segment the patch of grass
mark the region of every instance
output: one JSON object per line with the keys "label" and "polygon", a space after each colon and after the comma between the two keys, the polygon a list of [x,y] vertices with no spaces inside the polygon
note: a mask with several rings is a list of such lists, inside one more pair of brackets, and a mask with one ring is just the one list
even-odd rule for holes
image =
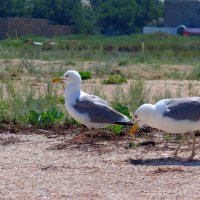
{"label": "patch of grass", "polygon": [[[18,40],[14,39],[9,39],[0,41],[0,58],[6,59],[15,58],[30,59],[53,60],[66,60],[67,57],[73,64],[76,60],[87,61],[95,61],[99,60],[108,62],[109,61],[113,62],[113,57],[119,64],[119,66],[124,66],[129,63],[144,63],[161,64],[159,63],[172,64],[198,64],[200,53],[200,42],[198,37],[185,37],[168,35],[163,37],[163,32],[158,34],[149,34],[143,35],[139,34],[137,35],[108,37],[100,35],[87,36],[81,35],[72,35],[64,37],[57,37],[51,38],[51,42],[56,43],[53,47],[49,48],[49,39],[47,38],[32,36],[19,37]],[[45,45],[41,46],[33,45],[33,42],[41,42]]]}
{"label": "patch of grass", "polygon": [[[118,102],[117,104],[117,102],[113,102],[112,105],[113,108],[119,112],[123,114],[129,118],[131,119],[130,113],[128,108],[129,107],[123,104]],[[124,126],[122,125],[111,125],[110,124],[109,129],[111,129],[115,134],[120,135],[123,133]]]}
{"label": "patch of grass", "polygon": [[189,79],[194,80],[200,80],[200,65],[197,65],[193,67],[189,76]]}
{"label": "patch of grass", "polygon": [[156,102],[162,99],[166,99],[171,98],[173,97],[172,93],[168,88],[166,82],[165,84],[166,86],[164,91],[160,91],[154,96],[153,97],[153,101]]}
{"label": "patch of grass", "polygon": [[46,128],[57,124],[63,122],[64,117],[64,113],[56,108],[55,107],[51,107],[53,108],[50,108],[41,112],[37,112],[33,110],[29,111],[29,121],[32,125],[36,125],[37,126]]}
{"label": "patch of grass", "polygon": [[116,103],[114,104],[121,103],[125,103],[126,102],[125,98],[126,100],[126,95],[121,85],[117,85],[117,87],[113,90],[112,95],[112,102]]}
{"label": "patch of grass", "polygon": [[167,79],[182,80],[186,78],[187,78],[186,74],[182,72],[178,71],[172,71],[168,73],[167,72],[166,77]]}
{"label": "patch of grass", "polygon": [[127,83],[127,81],[125,77],[119,74],[113,74],[109,75],[108,79],[103,81],[103,84],[118,84]]}
{"label": "patch of grass", "polygon": [[113,108],[119,112],[123,114],[129,118],[131,118],[130,112],[129,111],[128,106],[118,102],[113,102],[112,105]]}
{"label": "patch of grass", "polygon": [[119,61],[118,65],[121,66],[126,66],[131,63],[130,62],[127,58],[126,60],[123,60]]}
{"label": "patch of grass", "polygon": [[128,88],[127,95],[126,93],[127,104],[128,104],[131,111],[135,112],[136,109],[141,105],[147,102],[148,102],[148,93],[151,91],[146,90],[144,83],[145,82],[141,79],[136,79],[131,82]]}
{"label": "patch of grass", "polygon": [[[0,123],[9,122],[7,123],[14,124],[18,124],[25,125],[29,124],[31,120],[30,117],[30,113],[32,112],[38,113],[42,116],[41,121],[45,123],[43,118],[47,117],[46,118],[46,120],[49,120],[48,117],[51,118],[51,116],[56,115],[56,109],[61,110],[58,106],[58,100],[57,96],[55,92],[49,84],[47,84],[46,91],[45,89],[42,96],[38,94],[38,98],[36,95],[36,90],[31,86],[30,81],[30,80],[27,81],[22,83],[23,85],[22,89],[16,89],[12,81],[8,81],[3,83],[4,87],[2,87],[2,83],[0,82],[1,87],[0,88],[5,88],[1,90],[0,91]],[[32,121],[34,124],[34,121],[32,117]],[[51,119],[55,121],[57,120]]]}
{"label": "patch of grass", "polygon": [[168,142],[172,141],[173,137],[172,134],[167,133],[163,135],[163,137],[164,141]]}
{"label": "patch of grass", "polygon": [[92,73],[88,71],[79,71],[79,73],[83,81],[84,80],[91,79],[92,75]]}
{"label": "patch of grass", "polygon": [[137,144],[133,142],[129,142],[128,147],[130,148],[134,148],[134,149],[139,147],[139,144]]}
{"label": "patch of grass", "polygon": [[106,63],[104,64],[95,64],[93,67],[94,72],[97,77],[102,77],[104,75],[110,74],[112,71],[112,66],[110,64]]}
{"label": "patch of grass", "polygon": [[108,128],[114,133],[117,135],[121,135],[123,132],[123,130],[124,126],[120,125],[110,125]]}
{"label": "patch of grass", "polygon": [[39,72],[39,70],[33,65],[32,61],[27,60],[23,59],[20,61],[22,62],[21,66],[22,64],[22,69],[26,69],[26,71],[30,74],[40,73]]}

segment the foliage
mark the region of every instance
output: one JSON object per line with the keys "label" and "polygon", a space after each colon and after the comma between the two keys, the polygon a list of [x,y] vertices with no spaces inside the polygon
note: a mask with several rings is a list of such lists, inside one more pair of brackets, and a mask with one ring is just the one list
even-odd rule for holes
{"label": "foliage", "polygon": [[131,118],[130,112],[129,111],[128,106],[118,102],[113,102],[112,105],[113,108],[119,112],[123,114],[129,118]]}
{"label": "foliage", "polygon": [[46,110],[45,110],[41,112],[37,112],[33,110],[29,111],[29,121],[32,125],[36,125],[42,127],[46,127],[54,125],[61,122],[64,118],[64,114],[63,112],[58,110],[57,108],[53,107]]}
{"label": "foliage", "polygon": [[92,75],[91,72],[87,71],[79,71],[80,77],[81,75],[82,80],[86,80],[91,78]]}
{"label": "foliage", "polygon": [[74,25],[77,33],[86,34],[94,34],[99,30],[102,34],[110,35],[129,34],[135,32],[144,25],[150,22],[153,23],[157,22],[159,18],[163,16],[163,4],[158,0],[122,0],[109,0],[105,1],[101,0],[90,0],[90,3],[84,5],[82,0],[36,0],[32,1],[28,0],[0,0],[0,17],[19,17],[42,18],[49,19],[50,23],[57,24],[61,24]]}
{"label": "foliage", "polygon": [[[39,52],[33,45],[27,44],[27,41],[34,41],[45,42],[49,39],[41,37],[29,36],[20,37],[18,40],[12,39],[0,41],[0,59],[8,59],[21,58],[24,60],[38,59],[43,60],[62,60],[64,65],[73,65],[78,61],[103,61],[103,63],[94,63],[94,67],[90,70],[93,70],[97,76],[108,74],[110,74],[112,70],[113,62],[118,63],[124,60],[129,64],[138,63],[146,63],[155,65],[166,64],[181,64],[197,66],[199,65],[200,48],[200,40],[196,37],[187,37],[173,36],[161,33],[157,34],[136,35],[126,36],[105,37],[101,35],[89,36],[86,37],[82,35],[72,35],[64,37],[58,37],[52,38],[52,41],[58,44],[57,47],[49,50],[41,49]],[[170,76],[173,78],[184,78],[184,73],[177,74],[172,72]],[[24,67],[28,67],[27,69],[32,71],[32,61],[25,63]],[[198,67],[188,78],[195,79],[198,69]],[[142,42],[144,42],[145,50],[145,56],[142,52],[141,47]]]}
{"label": "foliage", "polygon": [[108,79],[103,81],[104,84],[118,84],[127,83],[127,81],[125,77],[119,74],[113,74],[109,75]]}
{"label": "foliage", "polygon": [[159,20],[163,15],[163,2],[158,0],[136,0],[137,6],[137,11],[136,15],[135,24],[136,27],[141,29],[144,26],[150,24],[154,26],[158,24],[159,24]]}
{"label": "foliage", "polygon": [[[22,90],[16,89],[12,81],[7,81],[7,80],[2,84],[0,81],[0,96],[1,96],[0,101],[0,122],[4,122],[15,123],[25,125],[29,124],[30,120],[30,113],[32,113],[32,119],[34,119],[34,116],[36,117],[36,114],[34,115],[34,111],[36,113],[42,114],[41,123],[46,123],[44,119],[49,120],[48,118],[54,117],[55,119],[53,123],[57,120],[55,116],[59,117],[63,116],[57,112],[58,108],[57,106],[58,102],[57,96],[54,92],[50,85],[48,83],[46,89],[44,89],[44,94],[37,97],[36,96],[36,92],[33,87],[29,85],[29,80],[21,83],[22,87]],[[3,86],[5,86],[5,90],[1,88],[3,88]],[[6,91],[6,96],[5,94]],[[49,112],[44,112],[47,111]]]}
{"label": "foliage", "polygon": [[134,148],[134,149],[139,147],[139,144],[137,144],[133,142],[129,142],[128,148],[129,147],[130,148]]}
{"label": "foliage", "polygon": [[[128,108],[129,107],[121,103],[113,102],[112,105],[113,108],[119,112],[123,114],[129,118],[131,119],[130,113]],[[115,134],[120,135],[124,132],[123,131],[124,126],[122,125],[110,125],[109,127]]]}
{"label": "foliage", "polygon": [[123,126],[121,125],[110,125],[108,128],[117,135],[121,135],[123,131]]}
{"label": "foliage", "polygon": [[128,104],[131,110],[131,111],[135,112],[135,111],[138,107],[146,102],[148,102],[148,96],[147,96],[149,91],[146,91],[144,83],[145,82],[141,79],[136,79],[136,80],[131,82],[128,89],[127,94]]}
{"label": "foliage", "polygon": [[101,33],[108,35],[112,35],[129,34],[133,32],[134,31],[134,27],[136,11],[136,5],[135,0],[123,0],[125,1],[117,0],[110,0],[106,1],[102,1],[98,6],[97,13],[98,13],[97,18],[99,26],[100,24],[101,29]]}
{"label": "foliage", "polygon": [[80,4],[80,0],[74,0],[73,6],[72,19],[73,22],[75,26],[75,31],[80,34],[94,34],[97,30],[97,26],[96,21],[95,14],[93,10],[90,6],[84,6]]}

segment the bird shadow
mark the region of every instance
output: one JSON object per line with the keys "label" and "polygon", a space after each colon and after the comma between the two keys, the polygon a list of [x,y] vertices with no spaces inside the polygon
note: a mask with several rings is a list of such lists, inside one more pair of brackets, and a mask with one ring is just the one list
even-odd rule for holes
{"label": "bird shadow", "polygon": [[165,165],[172,166],[186,166],[195,167],[200,166],[200,160],[194,160],[190,161],[182,160],[178,158],[170,157],[166,157],[168,158],[162,158],[146,159],[131,159],[133,158],[128,159],[128,162],[132,165],[149,166],[167,166]]}

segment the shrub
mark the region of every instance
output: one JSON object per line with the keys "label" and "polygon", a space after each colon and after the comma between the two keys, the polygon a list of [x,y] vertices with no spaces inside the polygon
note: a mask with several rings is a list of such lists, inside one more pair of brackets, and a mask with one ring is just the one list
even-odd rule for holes
{"label": "shrub", "polygon": [[86,71],[79,71],[79,73],[83,81],[84,80],[91,79],[92,74],[90,73],[92,72]]}
{"label": "shrub", "polygon": [[135,112],[135,111],[140,105],[146,103],[144,102],[148,102],[148,93],[151,91],[147,91],[145,88],[144,81],[140,79],[138,79],[132,82],[131,82],[126,95],[129,107],[131,110],[131,111]]}
{"label": "shrub", "polygon": [[[116,102],[112,103],[112,107],[119,112],[125,115],[130,118],[131,118],[129,111],[127,106],[121,103],[114,103]],[[115,134],[120,135],[124,132],[123,131],[124,126],[122,125],[110,125],[109,127]]]}
{"label": "shrub", "polygon": [[113,74],[109,76],[108,79],[103,81],[103,84],[118,84],[127,83],[127,82],[126,78],[119,74]]}
{"label": "shrub", "polygon": [[63,112],[58,110],[58,109],[54,107],[47,110],[41,112],[37,112],[33,110],[29,111],[29,122],[33,125],[44,127],[46,127],[54,125],[60,123],[64,118],[64,114]]}
{"label": "shrub", "polygon": [[128,106],[118,102],[119,103],[114,103],[116,102],[112,103],[112,107],[119,112],[125,115],[129,118],[131,118],[130,112],[129,111]]}

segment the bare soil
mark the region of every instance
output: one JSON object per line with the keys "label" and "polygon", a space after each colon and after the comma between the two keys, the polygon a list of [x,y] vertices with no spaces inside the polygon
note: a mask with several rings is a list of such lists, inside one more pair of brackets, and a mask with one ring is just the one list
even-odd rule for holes
{"label": "bare soil", "polygon": [[[89,131],[86,128],[78,127],[61,129],[53,130],[34,130],[30,129],[24,130],[17,130],[13,129],[5,130],[1,130],[0,137],[0,150],[1,154],[0,161],[0,199],[60,199],[115,199],[191,199],[200,200],[200,166],[199,137],[197,137],[197,154],[194,161],[189,162],[171,157],[178,143],[173,137],[170,141],[164,139],[165,135],[161,132],[149,129],[142,134],[138,134],[135,139],[125,134],[121,136],[114,135],[107,130]],[[184,145],[181,150],[180,157],[185,158],[191,153],[188,145]],[[136,148],[129,148],[129,142],[134,142]]]}

